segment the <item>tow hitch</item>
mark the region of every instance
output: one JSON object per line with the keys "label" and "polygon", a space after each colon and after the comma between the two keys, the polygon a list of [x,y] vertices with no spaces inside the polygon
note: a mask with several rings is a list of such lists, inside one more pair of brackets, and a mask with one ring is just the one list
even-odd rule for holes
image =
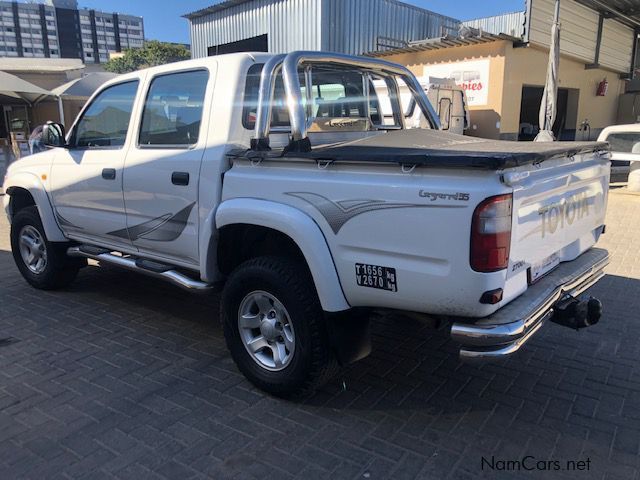
{"label": "tow hitch", "polygon": [[576,298],[570,296],[555,304],[553,308],[553,314],[550,319],[554,323],[571,328],[576,330],[594,325],[598,322],[602,314],[602,304],[598,299],[588,296],[584,296]]}

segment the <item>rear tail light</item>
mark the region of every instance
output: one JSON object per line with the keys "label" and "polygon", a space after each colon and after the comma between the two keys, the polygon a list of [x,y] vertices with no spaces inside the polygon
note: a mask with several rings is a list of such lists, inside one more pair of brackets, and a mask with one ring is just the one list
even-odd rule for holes
{"label": "rear tail light", "polygon": [[480,272],[494,272],[507,268],[510,250],[512,215],[512,194],[507,194],[487,198],[476,207],[473,216],[471,238],[470,263],[473,270]]}

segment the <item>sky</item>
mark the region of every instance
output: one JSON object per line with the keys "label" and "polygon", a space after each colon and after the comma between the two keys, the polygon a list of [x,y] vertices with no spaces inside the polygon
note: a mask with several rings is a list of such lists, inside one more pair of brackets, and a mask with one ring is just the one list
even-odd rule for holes
{"label": "sky", "polygon": [[[184,43],[189,43],[188,21],[181,16],[187,13],[201,9],[218,2],[213,0],[79,0],[79,6],[110,12],[116,12],[127,13],[142,16],[144,20],[145,38]],[[462,20],[494,15],[502,13],[524,10],[525,0],[494,0],[490,1],[474,0],[404,0],[408,3]]]}

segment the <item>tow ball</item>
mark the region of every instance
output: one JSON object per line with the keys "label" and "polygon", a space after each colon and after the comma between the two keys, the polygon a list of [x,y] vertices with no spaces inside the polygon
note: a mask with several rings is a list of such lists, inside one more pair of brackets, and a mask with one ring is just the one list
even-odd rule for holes
{"label": "tow ball", "polygon": [[554,305],[553,310],[554,312],[550,320],[555,323],[577,330],[591,326],[598,322],[602,314],[602,302],[596,298],[588,296],[583,296],[578,298],[570,297],[561,300]]}

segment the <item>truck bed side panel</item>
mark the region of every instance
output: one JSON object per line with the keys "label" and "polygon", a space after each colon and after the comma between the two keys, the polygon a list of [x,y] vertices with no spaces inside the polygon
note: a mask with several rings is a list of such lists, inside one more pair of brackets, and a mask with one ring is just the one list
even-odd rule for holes
{"label": "truck bed side panel", "polygon": [[478,316],[488,315],[498,307],[479,304],[481,293],[504,285],[505,271],[485,274],[472,271],[469,264],[470,225],[475,206],[486,197],[508,192],[497,172],[416,168],[412,173],[403,173],[398,165],[383,165],[343,164],[321,169],[312,161],[270,161],[257,165],[244,161],[234,161],[234,165],[225,175],[223,199],[242,197],[262,198],[291,205],[309,215],[320,227],[330,247],[345,295],[351,306],[376,306],[443,314]]}

